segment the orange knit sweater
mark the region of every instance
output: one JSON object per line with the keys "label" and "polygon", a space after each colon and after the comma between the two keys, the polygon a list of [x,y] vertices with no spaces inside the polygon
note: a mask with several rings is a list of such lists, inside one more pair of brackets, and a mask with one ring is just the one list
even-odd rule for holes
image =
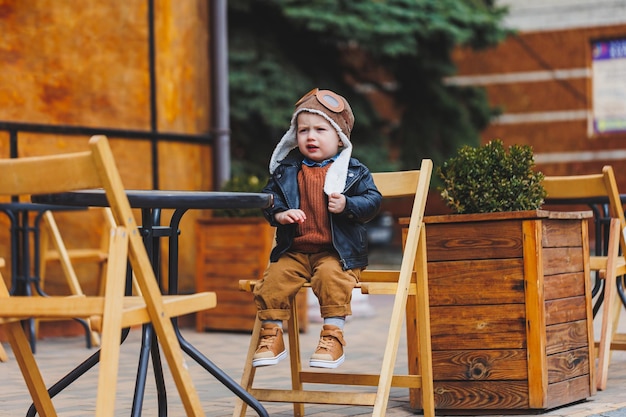
{"label": "orange knit sweater", "polygon": [[327,206],[327,200],[323,190],[326,174],[331,164],[321,167],[310,167],[306,165],[302,165],[302,169],[298,174],[298,181],[300,193],[301,210],[303,210],[306,216],[305,222],[298,225],[295,239],[292,246],[292,250],[299,252],[310,253],[316,253],[323,250],[327,250],[332,247],[332,237],[330,228],[329,217]]}

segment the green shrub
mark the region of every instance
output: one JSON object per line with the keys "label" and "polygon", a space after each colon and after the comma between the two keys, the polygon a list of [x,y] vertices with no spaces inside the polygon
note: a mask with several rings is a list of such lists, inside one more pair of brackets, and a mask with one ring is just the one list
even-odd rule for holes
{"label": "green shrub", "polygon": [[514,145],[505,150],[501,140],[493,140],[485,145],[478,147],[465,146],[460,148],[456,156],[449,159],[436,169],[443,183],[439,190],[446,204],[454,213],[479,213],[530,210],[538,209],[543,204],[546,193],[542,184],[544,176],[541,172],[535,172],[532,148],[527,145]]}

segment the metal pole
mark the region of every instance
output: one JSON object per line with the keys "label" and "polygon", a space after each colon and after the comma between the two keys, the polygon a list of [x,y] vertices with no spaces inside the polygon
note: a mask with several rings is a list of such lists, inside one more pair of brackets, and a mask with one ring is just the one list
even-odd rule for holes
{"label": "metal pole", "polygon": [[228,68],[228,35],[227,12],[227,0],[212,0],[211,23],[212,37],[211,59],[213,70],[212,87],[214,126],[213,131],[215,140],[214,155],[214,187],[218,190],[230,177],[230,140],[229,107]]}
{"label": "metal pole", "polygon": [[[153,0],[148,0],[148,21],[149,37],[148,41],[149,45],[149,69],[150,91],[150,114],[151,132],[158,132],[157,98],[156,75],[156,65],[155,24],[154,19],[155,13]],[[158,139],[154,138],[151,141],[152,167],[152,189],[159,189],[159,166]]]}

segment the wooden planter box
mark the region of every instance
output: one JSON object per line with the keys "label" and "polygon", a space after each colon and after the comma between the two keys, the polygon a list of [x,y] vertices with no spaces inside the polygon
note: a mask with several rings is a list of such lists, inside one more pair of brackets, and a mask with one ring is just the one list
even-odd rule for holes
{"label": "wooden planter box", "polygon": [[[252,332],[256,313],[256,307],[251,293],[239,290],[238,281],[242,279],[261,279],[268,262],[274,239],[274,229],[262,218],[213,218],[197,220],[196,291],[215,291],[217,295],[217,307],[196,314],[196,331],[219,330]],[[303,315],[299,319],[301,331],[305,331],[307,326],[306,291],[301,291],[296,298]]]}
{"label": "wooden planter box", "polygon": [[587,219],[592,212],[563,212],[533,211],[490,214],[435,216],[425,218],[426,224],[434,379],[436,409],[444,410],[545,410],[582,400],[595,394],[593,327],[589,270],[589,257]]}

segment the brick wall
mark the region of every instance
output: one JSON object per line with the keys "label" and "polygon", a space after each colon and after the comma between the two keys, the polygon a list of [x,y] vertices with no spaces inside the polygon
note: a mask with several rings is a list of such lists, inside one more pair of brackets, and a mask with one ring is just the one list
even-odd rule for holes
{"label": "brick wall", "polygon": [[610,164],[616,168],[617,180],[622,193],[626,193],[626,171],[619,169],[626,158],[626,134],[588,135],[588,115],[591,108],[591,42],[596,40],[626,37],[626,24],[526,32],[519,32],[496,48],[480,52],[457,50],[454,55],[459,71],[458,77],[452,78],[449,82],[482,85],[486,88],[491,105],[502,108],[502,117],[490,125],[481,135],[484,142],[498,137],[508,144],[529,144],[534,148],[538,169],[549,175],[563,175],[599,172],[603,165]]}

